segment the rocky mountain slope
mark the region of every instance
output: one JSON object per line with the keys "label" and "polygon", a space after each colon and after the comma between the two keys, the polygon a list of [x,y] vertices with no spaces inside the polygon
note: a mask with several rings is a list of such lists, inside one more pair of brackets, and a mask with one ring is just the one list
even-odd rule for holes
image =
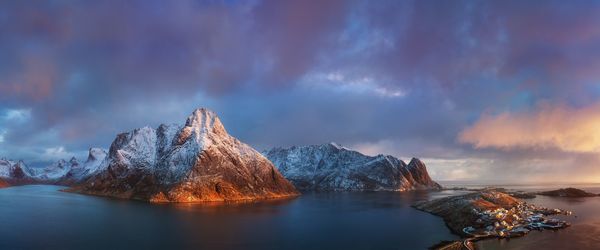
{"label": "rocky mountain slope", "polygon": [[415,157],[408,164],[390,155],[367,156],[358,152],[340,146],[334,143],[329,144],[283,148],[274,148],[264,152],[265,156],[271,160],[278,168],[281,173],[299,189],[304,190],[329,190],[350,191],[373,190],[402,191],[420,189],[437,189],[442,188],[429,177],[425,164]]}
{"label": "rocky mountain slope", "polygon": [[99,172],[68,191],[97,195],[144,200],[155,202],[191,202],[266,199],[299,195],[296,189],[277,170],[270,161],[252,148],[228,134],[216,114],[206,109],[197,109],[187,119],[185,125],[161,125],[156,129],[145,127],[118,135],[111,145],[108,155]]}

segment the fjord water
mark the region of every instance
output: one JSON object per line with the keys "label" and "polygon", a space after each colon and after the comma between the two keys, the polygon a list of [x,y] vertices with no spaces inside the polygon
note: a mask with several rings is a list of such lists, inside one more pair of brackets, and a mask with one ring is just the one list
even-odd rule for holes
{"label": "fjord water", "polygon": [[445,226],[441,218],[419,211],[410,207],[415,201],[450,195],[458,191],[397,193],[391,192],[340,193],[308,193],[294,199],[236,204],[150,204],[142,202],[119,200],[61,192],[59,186],[33,185],[0,189],[0,249],[27,249],[31,248],[56,249],[167,249],[182,248],[209,249],[424,249],[442,240],[458,239]]}
{"label": "fjord water", "polygon": [[[0,189],[0,249],[168,249],[179,248],[214,249],[425,249],[443,240],[459,239],[448,230],[440,218],[414,209],[409,206],[417,201],[464,193],[463,191],[419,192],[397,193],[389,192],[341,193],[308,193],[294,199],[235,204],[151,204],[142,202],[119,200],[61,192],[59,186],[35,185]],[[560,198],[539,196],[527,202],[550,207],[572,210],[576,215],[563,217],[573,225],[565,230],[538,232],[534,231],[525,237],[507,240],[494,239],[476,242],[481,249],[600,249],[600,197],[584,198]],[[502,186],[509,189],[530,191],[555,189],[566,185],[531,186]],[[600,185],[575,186],[590,192],[600,193]]]}

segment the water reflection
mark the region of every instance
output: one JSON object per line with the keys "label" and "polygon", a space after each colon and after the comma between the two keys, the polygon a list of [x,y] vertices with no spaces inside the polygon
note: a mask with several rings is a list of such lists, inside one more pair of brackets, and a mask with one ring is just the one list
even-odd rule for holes
{"label": "water reflection", "polygon": [[253,201],[231,202],[219,202],[197,203],[168,203],[154,204],[157,206],[164,206],[164,209],[175,209],[195,213],[251,213],[271,213],[276,210],[278,206],[286,205],[297,199],[297,196],[292,198],[276,199],[271,200]]}

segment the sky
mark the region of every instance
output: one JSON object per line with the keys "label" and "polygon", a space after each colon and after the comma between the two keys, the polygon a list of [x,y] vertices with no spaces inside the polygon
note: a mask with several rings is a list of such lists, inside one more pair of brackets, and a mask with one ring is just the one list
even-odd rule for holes
{"label": "sky", "polygon": [[336,142],[369,155],[388,154],[407,160],[414,156],[423,159],[435,180],[495,182],[600,182],[600,1],[356,1],[352,0],[262,1],[120,1],[15,1],[0,1],[0,157],[22,160],[35,166],[74,156],[84,161],[89,147],[108,148],[116,134],[148,125],[155,127],[162,123],[182,123],[195,108],[208,107],[219,115],[229,133],[260,150],[272,147]]}

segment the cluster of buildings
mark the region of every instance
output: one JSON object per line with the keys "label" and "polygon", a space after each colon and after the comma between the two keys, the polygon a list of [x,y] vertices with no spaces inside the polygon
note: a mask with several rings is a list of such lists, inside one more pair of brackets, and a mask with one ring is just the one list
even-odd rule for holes
{"label": "cluster of buildings", "polygon": [[564,228],[570,226],[567,222],[554,218],[549,218],[546,216],[562,214],[565,215],[571,215],[570,211],[558,209],[550,209],[529,204],[523,202],[509,209],[506,209],[501,207],[493,209],[481,211],[473,208],[473,213],[479,217],[475,222],[476,225],[465,227],[463,232],[476,238],[485,237],[498,237],[502,238],[519,237],[525,235],[531,230],[556,229]]}

